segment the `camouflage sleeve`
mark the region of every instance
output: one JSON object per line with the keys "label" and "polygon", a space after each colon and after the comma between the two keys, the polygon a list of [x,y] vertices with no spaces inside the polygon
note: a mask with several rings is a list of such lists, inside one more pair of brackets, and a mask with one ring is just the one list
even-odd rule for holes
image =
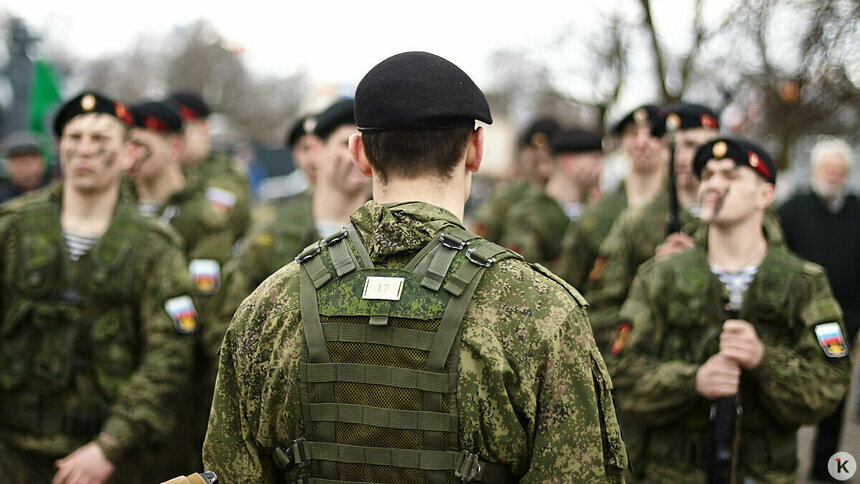
{"label": "camouflage sleeve", "polygon": [[532,201],[515,206],[509,211],[505,231],[501,238],[500,244],[522,255],[526,261],[549,265],[558,255],[563,237],[570,221],[557,204]]}
{"label": "camouflage sleeve", "polygon": [[597,255],[589,243],[589,238],[585,226],[580,222],[569,227],[562,242],[560,255],[552,265],[553,272],[575,287],[582,288],[596,259]]}
{"label": "camouflage sleeve", "polygon": [[565,482],[575,475],[578,482],[623,482],[622,474],[627,465],[626,452],[611,395],[612,382],[588,329],[588,320],[584,310],[580,309],[570,314],[557,335],[550,343],[547,354],[542,356],[535,428],[534,449],[528,471],[521,482]]}
{"label": "camouflage sleeve", "polygon": [[238,264],[236,259],[232,259],[223,267],[221,275],[222,281],[220,290],[215,294],[209,302],[207,316],[202,334],[202,341],[206,360],[212,363],[208,366],[214,374],[209,375],[210,382],[214,383],[215,377],[214,373],[217,369],[218,356],[226,330],[240,304],[254,289],[249,287],[246,275]]}
{"label": "camouflage sleeve", "polygon": [[229,227],[234,242],[240,238],[247,232],[251,224],[250,191],[247,176],[232,165],[221,175],[214,177],[208,180],[207,190],[214,188],[227,191],[235,196],[235,203],[230,214]]}
{"label": "camouflage sleeve", "polygon": [[105,432],[118,440],[122,450],[162,439],[167,435],[174,421],[169,405],[180,389],[189,380],[193,359],[195,322],[191,319],[190,326],[183,326],[168,314],[166,307],[168,301],[177,298],[187,298],[191,291],[191,283],[185,259],[178,246],[171,242],[164,234],[153,231],[145,247],[146,255],[136,261],[135,273],[138,278],[135,289],[139,295],[138,306],[140,326],[140,351],[138,367],[126,384],[121,388],[103,428]]}
{"label": "camouflage sleeve", "polygon": [[851,363],[848,349],[843,342],[841,357],[828,357],[820,344],[815,331],[817,325],[835,322],[839,325],[843,341],[845,337],[840,308],[833,296],[825,275],[821,269],[817,269],[804,287],[794,291],[799,297],[797,310],[803,325],[794,344],[790,346],[783,344],[767,345],[759,366],[753,371],[765,408],[780,421],[797,425],[813,424],[833,412],[843,397],[850,382]]}
{"label": "camouflage sleeve", "polygon": [[621,308],[619,321],[629,322],[632,326],[626,343],[609,357],[609,365],[616,388],[617,402],[620,410],[638,421],[654,425],[666,423],[683,415],[685,409],[699,398],[695,388],[695,375],[699,366],[681,361],[661,361],[658,354],[665,331],[665,311],[658,302],[660,294],[664,294],[671,275],[662,273],[654,265],[645,265],[635,278],[628,297]]}

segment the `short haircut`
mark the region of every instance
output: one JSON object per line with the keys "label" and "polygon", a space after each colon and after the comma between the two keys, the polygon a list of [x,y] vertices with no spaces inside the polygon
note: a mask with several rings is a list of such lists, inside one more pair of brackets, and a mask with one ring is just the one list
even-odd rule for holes
{"label": "short haircut", "polygon": [[834,137],[824,137],[814,145],[811,151],[811,168],[814,170],[821,161],[828,155],[836,154],[841,156],[845,160],[846,167],[849,171],[852,169],[853,161],[853,154],[851,148],[843,139]]}
{"label": "short haircut", "polygon": [[429,175],[445,179],[449,179],[454,168],[466,150],[468,139],[474,128],[474,124],[454,128],[439,130],[408,130],[370,131],[362,133],[362,140],[367,158],[371,166],[380,177],[383,183],[387,184],[390,176],[411,179]]}

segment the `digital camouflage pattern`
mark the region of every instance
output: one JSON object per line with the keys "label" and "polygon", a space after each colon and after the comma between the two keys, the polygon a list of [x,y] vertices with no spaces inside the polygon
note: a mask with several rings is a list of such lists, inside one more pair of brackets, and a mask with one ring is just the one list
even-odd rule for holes
{"label": "digital camouflage pattern", "polygon": [[[188,314],[168,314],[167,303],[179,299],[190,302],[191,283],[184,258],[175,235],[142,218],[133,205],[120,201],[109,228],[79,261],[69,260],[64,247],[59,219],[62,184],[57,184],[0,206],[0,269],[2,273],[0,307],[0,429],[4,458],[0,462],[0,475],[12,482],[37,482],[45,472],[54,472],[53,461],[95,438],[101,430],[120,441],[119,449],[104,449],[124,482],[138,482],[137,477],[124,476],[126,459],[165,440],[175,420],[169,405],[189,378],[193,340],[190,336],[197,328],[192,306]],[[50,464],[50,471],[11,462],[14,454]]]}
{"label": "digital camouflage pattern", "polygon": [[[659,261],[651,259],[640,270],[619,316],[632,324],[631,334],[615,362],[609,356],[619,408],[624,416],[645,427],[644,461],[633,463],[639,472],[644,470],[644,482],[704,483],[707,458],[705,442],[710,441],[709,422],[710,403],[695,391],[695,372],[709,357],[719,352],[719,338],[729,293],[710,269],[705,250],[699,246]],[[759,270],[746,292],[739,318],[753,324],[766,349],[757,369],[742,372],[739,399],[744,411],[740,418],[739,481],[748,476],[756,482],[796,482],[797,457],[796,436],[798,426],[812,424],[831,413],[841,399],[849,381],[850,357],[827,358],[813,330],[819,323],[841,322],[842,312],[832,295],[823,269],[771,244]]]}
{"label": "digital camouflage pattern", "polygon": [[526,261],[548,265],[557,257],[561,249],[562,240],[567,229],[571,222],[560,205],[542,189],[531,187],[521,195],[521,198],[510,208],[504,221],[505,225],[504,231],[499,241],[500,244],[522,255]]}
{"label": "digital camouflage pattern", "polygon": [[[223,282],[222,289],[213,299],[212,330],[204,333],[204,346],[207,350],[212,361],[217,361],[217,355],[224,334],[236,310],[244,299],[269,276],[285,265],[293,261],[298,253],[320,238],[314,223],[311,207],[311,191],[274,205],[259,222],[252,227],[244,239],[236,256],[225,265],[223,272]],[[209,376],[213,385],[217,364]]]}
{"label": "digital camouflage pattern", "polygon": [[486,239],[498,243],[501,239],[506,230],[506,223],[509,210],[517,204],[531,187],[527,180],[515,180],[501,183],[493,188],[487,198],[480,206],[475,215],[474,232]]}
{"label": "digital camouflage pattern", "polygon": [[598,256],[600,247],[618,216],[627,206],[627,197],[623,184],[615,191],[604,195],[598,200],[585,206],[581,219],[576,223],[571,223],[563,239],[560,254],[551,267],[554,273],[575,287],[582,288],[587,280],[590,272]]}
{"label": "digital camouflage pattern", "polygon": [[[627,459],[610,393],[612,385],[589,331],[584,302],[573,289],[522,262],[507,258],[486,270],[464,316],[457,391],[460,447],[503,465],[526,482],[548,482],[575,479],[586,481],[621,482]],[[299,364],[302,342],[299,302],[299,264],[291,263],[266,280],[240,307],[225,336],[208,433],[204,447],[204,464],[228,482],[278,482],[270,454],[273,449],[303,435]],[[443,209],[422,203],[382,205],[371,201],[350,216],[374,264],[379,268],[402,267],[442,229],[453,226],[463,228],[457,218]]]}
{"label": "digital camouflage pattern", "polygon": [[[669,194],[664,190],[648,203],[642,206],[624,209],[618,216],[600,247],[598,256],[595,260],[583,287],[585,296],[590,305],[589,315],[598,348],[606,355],[618,322],[618,311],[626,298],[627,292],[640,265],[655,255],[657,246],[662,243],[665,238],[666,219],[669,213]],[[681,218],[683,226],[682,233],[693,234],[701,225],[701,221],[682,209]]]}

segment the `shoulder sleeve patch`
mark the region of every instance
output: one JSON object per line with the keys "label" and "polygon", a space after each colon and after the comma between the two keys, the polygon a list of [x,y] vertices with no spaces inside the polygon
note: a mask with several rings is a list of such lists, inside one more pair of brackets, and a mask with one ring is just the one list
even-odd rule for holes
{"label": "shoulder sleeve patch", "polygon": [[819,344],[824,352],[825,356],[832,359],[845,357],[848,353],[846,343],[842,333],[841,327],[838,322],[831,322],[821,323],[814,326],[814,332]]}
{"label": "shoulder sleeve patch", "polygon": [[184,295],[168,299],[165,303],[165,310],[172,319],[175,327],[178,332],[182,334],[188,334],[196,332],[199,328],[197,311],[190,296]]}
{"label": "shoulder sleeve patch", "polygon": [[228,211],[232,210],[236,203],[237,199],[236,195],[226,190],[215,187],[211,187],[206,190],[205,195],[206,199],[215,207],[224,211]]}
{"label": "shoulder sleeve patch", "polygon": [[537,263],[528,264],[538,271],[538,272],[564,287],[567,292],[571,294],[574,298],[582,307],[586,309],[588,308],[588,304],[585,298],[580,294],[578,290],[543,266]]}
{"label": "shoulder sleeve patch", "polygon": [[220,265],[217,260],[211,259],[193,259],[189,265],[189,272],[194,283],[197,293],[203,295],[211,295],[216,293],[220,287],[221,277]]}
{"label": "shoulder sleeve patch", "polygon": [[610,354],[614,356],[618,356],[624,348],[629,337],[632,327],[632,323],[629,321],[622,321],[616,328],[615,335],[610,348]]}

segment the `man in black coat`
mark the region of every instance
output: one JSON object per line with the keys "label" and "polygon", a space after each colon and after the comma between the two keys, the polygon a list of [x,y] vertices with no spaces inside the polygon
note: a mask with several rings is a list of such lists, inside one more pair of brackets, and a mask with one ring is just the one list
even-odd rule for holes
{"label": "man in black coat", "polygon": [[[811,151],[811,190],[798,195],[784,203],[778,210],[781,219],[786,241],[790,249],[803,257],[824,267],[835,296],[843,310],[847,341],[854,342],[860,327],[860,200],[855,196],[845,194],[845,183],[852,164],[852,150],[845,141],[835,138],[825,138],[818,142]],[[838,450],[845,399],[836,411],[819,423],[813,452],[812,477],[816,479],[829,480],[827,466],[828,458]]]}

